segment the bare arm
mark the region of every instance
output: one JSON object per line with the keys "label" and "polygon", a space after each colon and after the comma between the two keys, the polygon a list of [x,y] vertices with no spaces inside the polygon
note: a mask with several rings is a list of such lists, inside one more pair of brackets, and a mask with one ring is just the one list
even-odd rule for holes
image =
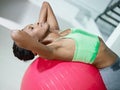
{"label": "bare arm", "polygon": [[49,59],[53,57],[50,57],[54,55],[52,55],[53,49],[47,46],[40,43],[40,41],[39,43],[37,39],[33,38],[28,34],[24,31],[13,31],[11,34],[12,39],[14,40],[17,45],[18,46],[25,49],[32,51],[40,55],[41,56]]}
{"label": "bare arm", "polygon": [[69,61],[72,60],[74,51],[73,45],[74,47],[74,41],[70,39],[69,38],[66,42],[66,39],[63,39],[56,42],[52,43],[48,45],[45,45],[37,41],[37,39],[33,38],[28,34],[24,31],[16,31],[11,33],[12,38],[18,46],[25,49],[30,50],[36,53],[42,57],[48,59],[56,59]]}
{"label": "bare arm", "polygon": [[39,21],[40,23],[44,23],[47,22],[49,24],[50,28],[50,30],[59,30],[59,26],[53,11],[49,3],[47,2],[43,2],[43,3],[40,13],[39,17]]}

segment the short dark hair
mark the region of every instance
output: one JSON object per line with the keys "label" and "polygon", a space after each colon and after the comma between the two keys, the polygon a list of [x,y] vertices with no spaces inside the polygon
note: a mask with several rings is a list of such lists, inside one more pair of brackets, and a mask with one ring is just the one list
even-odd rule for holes
{"label": "short dark hair", "polygon": [[14,56],[23,61],[25,61],[32,60],[35,56],[32,52],[32,51],[21,48],[16,45],[14,41],[13,46],[13,50]]}

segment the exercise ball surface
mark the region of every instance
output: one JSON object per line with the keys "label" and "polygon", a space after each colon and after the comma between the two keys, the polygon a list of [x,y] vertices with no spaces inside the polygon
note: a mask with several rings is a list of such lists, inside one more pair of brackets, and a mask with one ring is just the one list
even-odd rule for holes
{"label": "exercise ball surface", "polygon": [[93,66],[92,65],[78,62],[66,62],[58,60],[50,60],[44,59],[39,57],[31,64],[30,65],[26,71],[23,77],[21,85],[21,89],[19,90],[106,90],[106,88],[104,84],[98,69]]}

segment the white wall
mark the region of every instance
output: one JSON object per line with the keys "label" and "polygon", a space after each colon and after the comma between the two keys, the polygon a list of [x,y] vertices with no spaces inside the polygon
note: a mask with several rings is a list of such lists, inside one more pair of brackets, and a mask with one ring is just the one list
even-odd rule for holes
{"label": "white wall", "polygon": [[[90,12],[91,12],[91,16],[94,18],[104,11],[107,6],[111,0],[64,0],[68,2],[69,2],[74,5],[81,8],[82,7]],[[73,11],[73,13],[74,13],[74,12]]]}
{"label": "white wall", "polygon": [[112,33],[106,42],[106,43],[114,52],[120,56],[120,23]]}
{"label": "white wall", "polygon": [[5,28],[1,26],[0,27],[0,90],[21,90],[19,89],[20,87],[22,78],[24,73],[28,66],[31,62],[26,63],[22,62],[21,62],[16,58],[14,56],[12,52],[12,46],[13,42],[10,36],[10,32]]}

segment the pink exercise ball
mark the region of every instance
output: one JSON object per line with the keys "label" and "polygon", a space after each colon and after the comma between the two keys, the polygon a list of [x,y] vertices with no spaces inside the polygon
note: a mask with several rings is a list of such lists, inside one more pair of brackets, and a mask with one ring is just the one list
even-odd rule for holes
{"label": "pink exercise ball", "polygon": [[28,68],[23,77],[21,85],[21,89],[19,90],[106,90],[105,84],[104,84],[98,69],[91,65],[83,63],[77,62],[66,62],[58,60],[49,60],[41,58],[37,58]]}

